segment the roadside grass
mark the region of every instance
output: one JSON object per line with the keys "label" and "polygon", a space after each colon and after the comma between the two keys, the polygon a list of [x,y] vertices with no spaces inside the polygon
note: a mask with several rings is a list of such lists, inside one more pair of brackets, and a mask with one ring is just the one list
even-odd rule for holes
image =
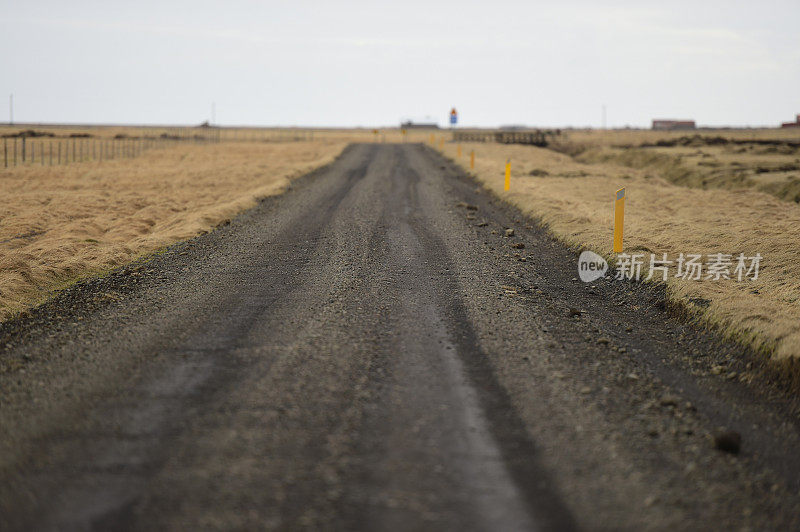
{"label": "roadside grass", "polygon": [[6,319],[26,308],[41,301],[53,292],[90,275],[110,270],[169,244],[207,231],[256,203],[258,199],[283,192],[290,180],[333,161],[347,145],[346,141],[333,138],[308,142],[232,142],[206,145],[180,144],[167,148],[148,151],[136,158],[48,167],[30,165],[0,170],[4,200],[0,210],[0,320]]}
{"label": "roadside grass", "polygon": [[[469,170],[469,151],[476,151],[476,168],[472,173],[487,189],[540,221],[567,244],[592,250],[608,258],[612,267],[616,264],[612,252],[614,192],[621,187],[626,187],[625,228],[625,251],[638,250],[646,255],[645,273],[651,252],[659,258],[666,252],[673,261],[680,253],[754,255],[759,252],[762,258],[758,280],[689,281],[675,278],[674,266],[666,283],[669,300],[700,321],[769,356],[771,360],[785,362],[800,359],[800,262],[798,258],[798,236],[800,232],[800,206],[752,189],[723,190],[687,188],[658,176],[657,172],[606,163],[590,164],[551,150],[528,146],[475,143],[462,144],[462,157],[458,158],[456,143],[447,143],[443,154]],[[509,158],[512,164],[511,191],[503,192],[504,164]],[[577,269],[577,261],[563,267]]]}

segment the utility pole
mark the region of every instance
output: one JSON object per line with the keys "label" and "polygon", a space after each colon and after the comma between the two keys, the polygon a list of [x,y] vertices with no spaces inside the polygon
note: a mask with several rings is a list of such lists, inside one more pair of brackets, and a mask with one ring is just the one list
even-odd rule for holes
{"label": "utility pole", "polygon": [[9,94],[9,125],[13,125],[13,94]]}

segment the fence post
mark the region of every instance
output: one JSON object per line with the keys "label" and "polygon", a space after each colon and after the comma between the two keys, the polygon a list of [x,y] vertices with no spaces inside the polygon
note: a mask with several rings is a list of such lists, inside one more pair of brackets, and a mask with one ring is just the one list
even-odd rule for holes
{"label": "fence post", "polygon": [[44,146],[44,140],[42,140],[40,144],[40,158],[41,166],[45,166]]}
{"label": "fence post", "polygon": [[48,145],[49,145],[49,166],[53,166],[53,150],[52,145],[53,147],[53,143],[51,140]]}
{"label": "fence post", "polygon": [[4,150],[4,168],[8,168],[8,155],[7,142],[7,138],[3,138]]}
{"label": "fence post", "polygon": [[76,140],[74,137],[72,140],[72,161],[75,162],[76,158]]}
{"label": "fence post", "polygon": [[58,160],[58,165],[61,165],[61,149],[62,143],[60,139],[58,142],[58,148],[57,153],[58,151],[58,157],[57,162]]}
{"label": "fence post", "polygon": [[22,145],[21,149],[22,153],[21,152],[22,158],[22,163],[24,166],[26,159],[26,137],[22,136]]}
{"label": "fence post", "polygon": [[13,144],[14,158],[14,166],[17,166],[17,139],[15,136]]}

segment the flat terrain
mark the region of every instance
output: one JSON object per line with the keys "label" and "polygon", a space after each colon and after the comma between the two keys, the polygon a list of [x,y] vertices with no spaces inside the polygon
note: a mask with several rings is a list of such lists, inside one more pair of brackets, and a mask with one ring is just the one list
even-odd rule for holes
{"label": "flat terrain", "polygon": [[[0,326],[0,530],[219,528],[449,530],[598,529],[797,529],[800,525],[800,431],[797,399],[772,382],[753,355],[670,316],[663,288],[603,280],[590,285],[577,281],[577,256],[513,208],[493,199],[459,169],[422,145],[361,144],[347,148],[335,163],[293,183],[285,195],[269,198],[223,227],[102,278],[81,283],[24,317]],[[735,429],[743,438],[737,455],[715,449],[713,434]],[[729,376],[746,371],[752,375],[746,382]]]}

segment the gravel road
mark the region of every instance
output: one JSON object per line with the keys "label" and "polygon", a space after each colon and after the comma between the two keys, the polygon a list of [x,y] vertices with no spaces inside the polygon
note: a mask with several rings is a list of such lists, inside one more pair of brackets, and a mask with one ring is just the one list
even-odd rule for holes
{"label": "gravel road", "polygon": [[[336,162],[294,182],[289,193],[265,201],[221,228],[103,277],[79,284],[0,330],[0,530],[219,529],[464,530],[720,529],[800,529],[800,429],[797,397],[750,353],[686,323],[665,302],[662,289],[606,279],[588,285],[577,280],[577,252],[553,240],[545,230],[487,193],[437,154],[422,145],[351,145]],[[722,431],[736,431],[742,438],[738,454],[718,449]]]}

